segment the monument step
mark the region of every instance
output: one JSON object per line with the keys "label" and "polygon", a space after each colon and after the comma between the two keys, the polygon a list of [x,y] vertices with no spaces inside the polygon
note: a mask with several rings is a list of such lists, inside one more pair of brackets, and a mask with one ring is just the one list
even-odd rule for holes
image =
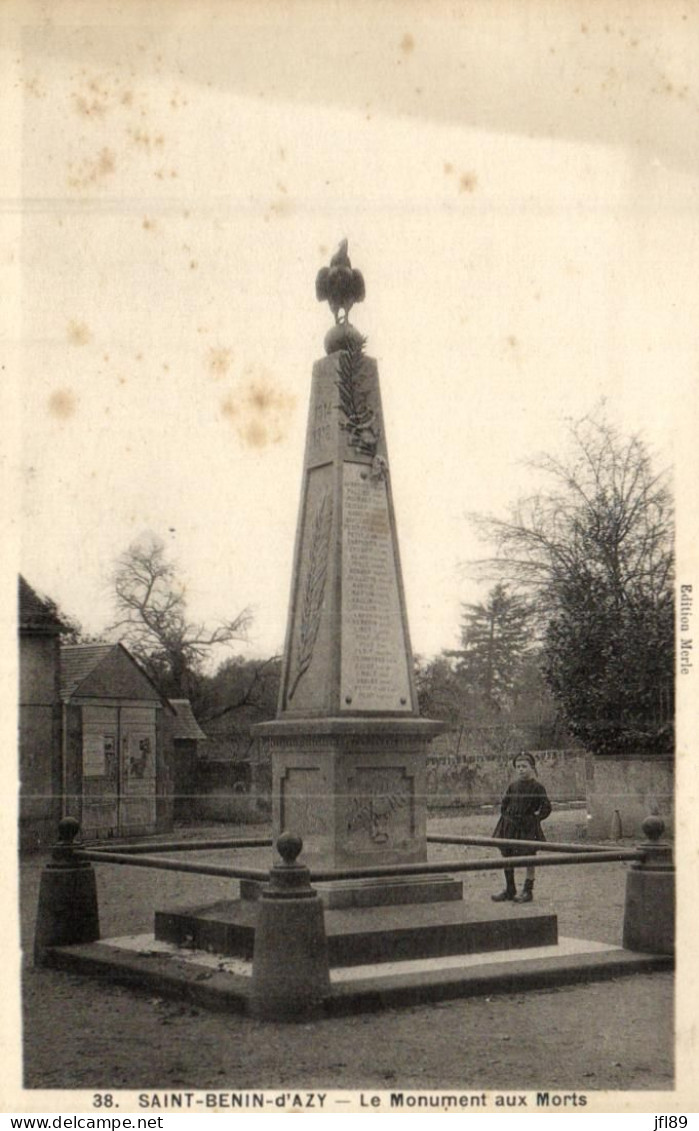
{"label": "monument step", "polygon": [[[330,966],[347,966],[555,945],[558,938],[557,917],[528,907],[510,907],[507,914],[498,906],[451,901],[443,903],[419,904],[325,910],[325,920]],[[258,901],[238,900],[193,909],[155,912],[155,936],[158,940],[229,956],[251,959],[253,954]]]}
{"label": "monument step", "polygon": [[[326,908],[335,909],[425,903],[439,903],[463,900],[463,881],[447,874],[425,876],[398,876],[388,880],[381,878],[371,878],[360,880],[321,882],[314,885]],[[240,884],[241,899],[259,900],[264,885],[257,881],[243,880]]]}
{"label": "monument step", "polygon": [[[639,954],[612,946],[590,952],[586,943],[578,950],[564,946],[550,946],[550,957],[538,951],[516,950],[506,955],[496,951],[489,960],[476,965],[445,963],[445,968],[399,972],[390,965],[386,973],[368,977],[358,968],[356,977],[348,977],[346,971],[333,983],[324,1007],[326,1016],[353,1014],[357,1012],[502,993],[520,993],[539,988],[573,985],[634,974],[673,970],[674,961],[671,955]],[[101,942],[50,948],[45,958],[49,967],[128,986],[139,986],[154,994],[210,1009],[244,1013],[248,1007],[251,977],[201,965],[201,956],[186,951],[178,958],[149,949],[146,935],[142,941],[136,938],[126,950],[123,939],[108,939]]]}

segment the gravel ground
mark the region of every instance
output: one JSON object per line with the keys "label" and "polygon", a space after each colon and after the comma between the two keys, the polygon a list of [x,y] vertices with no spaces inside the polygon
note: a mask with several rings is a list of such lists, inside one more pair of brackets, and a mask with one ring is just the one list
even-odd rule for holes
{"label": "gravel ground", "polygon": [[[236,1015],[223,1015],[70,974],[34,969],[27,959],[23,971],[25,1087],[52,1089],[360,1089],[518,1089],[595,1090],[670,1089],[673,1081],[673,975],[638,975],[601,983],[413,1007],[299,1025],[264,1024]],[[152,930],[152,908],[185,906],[232,897],[232,881],[103,865],[96,867],[102,936]],[[538,906],[558,913],[560,934],[619,943],[623,911],[625,864],[554,868],[539,872],[535,889]],[[25,959],[30,955],[39,878],[46,857],[31,857],[21,865],[21,919]],[[490,834],[493,814],[439,818],[430,822],[430,832]],[[584,837],[584,812],[558,810],[546,824],[549,840]],[[497,890],[501,877],[476,872],[465,878],[465,894]],[[433,845],[432,859],[453,859],[478,850]],[[244,852],[246,865],[267,866],[271,850],[257,849]],[[241,828],[212,830],[221,835],[264,835],[265,829]],[[221,863],[232,858],[232,849],[202,854]],[[208,836],[212,829],[188,831]]]}

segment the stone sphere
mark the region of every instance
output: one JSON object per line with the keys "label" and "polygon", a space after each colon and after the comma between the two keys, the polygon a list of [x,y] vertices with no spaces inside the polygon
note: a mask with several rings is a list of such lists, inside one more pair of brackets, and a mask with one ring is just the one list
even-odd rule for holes
{"label": "stone sphere", "polygon": [[76,818],[69,816],[60,820],[58,827],[59,842],[72,842],[76,837],[80,830],[80,823]]}
{"label": "stone sphere", "polygon": [[655,815],[651,815],[643,820],[641,827],[648,840],[655,841],[659,840],[663,833],[665,828],[665,824],[661,817]]}
{"label": "stone sphere", "polygon": [[349,323],[345,322],[341,322],[331,327],[325,336],[324,343],[325,352],[329,355],[342,350],[346,350],[351,342],[357,347],[361,346],[364,340],[362,334],[353,326]]}
{"label": "stone sphere", "polygon": [[276,842],[277,849],[285,864],[293,864],[301,852],[303,847],[303,842],[301,838],[285,831],[283,831]]}

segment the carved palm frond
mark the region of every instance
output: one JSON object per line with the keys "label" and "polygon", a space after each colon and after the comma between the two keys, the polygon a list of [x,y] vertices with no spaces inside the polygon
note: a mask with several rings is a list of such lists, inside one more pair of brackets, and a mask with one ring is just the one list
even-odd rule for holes
{"label": "carved palm frond", "polygon": [[366,391],[361,380],[366,339],[362,338],[360,342],[348,341],[347,348],[340,353],[337,385],[340,397],[339,409],[346,420],[340,420],[340,427],[349,433],[349,443],[363,454],[375,456],[381,433],[376,421],[375,413],[369,404]]}
{"label": "carved palm frond", "polygon": [[288,700],[292,699],[299,682],[310,666],[321,619],[327,572],[332,516],[332,496],[328,490],[319,501],[312,519],[311,526],[308,565],[303,591],[297,650],[296,672],[288,694]]}

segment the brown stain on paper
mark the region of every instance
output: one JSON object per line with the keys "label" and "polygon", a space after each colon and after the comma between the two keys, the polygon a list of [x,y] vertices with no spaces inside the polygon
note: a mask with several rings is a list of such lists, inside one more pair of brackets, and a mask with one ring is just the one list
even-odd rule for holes
{"label": "brown stain on paper", "polygon": [[71,93],[74,110],[78,116],[89,119],[103,119],[114,110],[123,107],[128,110],[134,106],[134,90],[129,86],[124,86],[117,77],[104,75],[90,75],[83,69],[76,88]]}
{"label": "brown stain on paper", "polygon": [[76,113],[80,116],[90,118],[103,118],[110,108],[111,91],[97,78],[91,78],[81,90],[72,92],[73,103]]}
{"label": "brown stain on paper", "polygon": [[[110,137],[116,150],[119,134],[126,143],[119,149],[121,161],[127,164],[136,159],[136,155],[147,158],[162,157],[166,144],[166,138],[152,118],[147,99],[147,91],[135,89],[130,78],[125,79],[116,73],[90,75],[83,67],[80,75],[73,75],[74,87],[70,93],[73,110],[84,122],[103,126],[109,121],[112,126]],[[96,159],[86,156],[68,164],[68,183],[73,188],[88,189],[115,171],[116,163],[112,149],[103,148]],[[178,171],[162,168],[153,174],[161,179],[176,179]],[[187,104],[176,91],[171,103],[176,107]]]}
{"label": "brown stain on paper", "polygon": [[165,143],[165,139],[163,134],[151,134],[144,130],[140,129],[129,129],[127,133],[133,145],[139,148],[150,154],[154,150],[162,150]]}
{"label": "brown stain on paper", "polygon": [[522,366],[524,359],[521,341],[513,334],[508,334],[505,339],[505,354],[518,368]]}
{"label": "brown stain on paper", "polygon": [[82,160],[75,166],[71,161],[69,165],[70,175],[67,183],[72,187],[82,189],[96,185],[115,172],[116,164],[114,153],[109,149],[105,147],[99,153],[96,158]]}
{"label": "brown stain on paper", "polygon": [[88,344],[92,338],[92,334],[86,323],[72,320],[68,323],[67,333],[67,337],[70,344],[78,346]]}
{"label": "brown stain on paper", "polygon": [[259,449],[279,443],[285,439],[289,422],[296,405],[296,397],[283,391],[264,373],[257,376],[249,376],[242,389],[230,392],[220,403],[221,413],[234,427],[239,438],[245,447]]}
{"label": "brown stain on paper", "polygon": [[68,388],[62,388],[54,391],[50,396],[48,402],[48,408],[49,414],[58,420],[65,421],[69,419],[74,415],[77,405],[77,400],[73,392]]}
{"label": "brown stain on paper", "polygon": [[477,185],[477,175],[473,172],[467,172],[462,174],[461,175],[459,181],[459,192],[462,193],[466,192],[471,193],[474,191]]}
{"label": "brown stain on paper", "polygon": [[46,98],[47,94],[46,90],[41,83],[39,76],[35,75],[35,77],[23,79],[22,84],[25,92],[35,98],[40,99]]}
{"label": "brown stain on paper", "polygon": [[228,348],[218,347],[211,347],[208,352],[208,369],[214,379],[218,380],[225,376],[229,372],[233,355],[232,350]]}
{"label": "brown stain on paper", "polygon": [[[269,222],[270,217],[283,218],[293,213],[295,207],[286,197],[282,196],[275,200],[271,201],[263,218],[265,222]],[[285,188],[282,191],[287,192]]]}
{"label": "brown stain on paper", "polygon": [[[460,194],[465,193],[473,193],[478,185],[478,177],[475,171],[471,170],[466,170],[458,174],[458,190]],[[443,171],[445,176],[450,177],[456,175],[455,165],[449,161],[444,161],[443,166]]]}

